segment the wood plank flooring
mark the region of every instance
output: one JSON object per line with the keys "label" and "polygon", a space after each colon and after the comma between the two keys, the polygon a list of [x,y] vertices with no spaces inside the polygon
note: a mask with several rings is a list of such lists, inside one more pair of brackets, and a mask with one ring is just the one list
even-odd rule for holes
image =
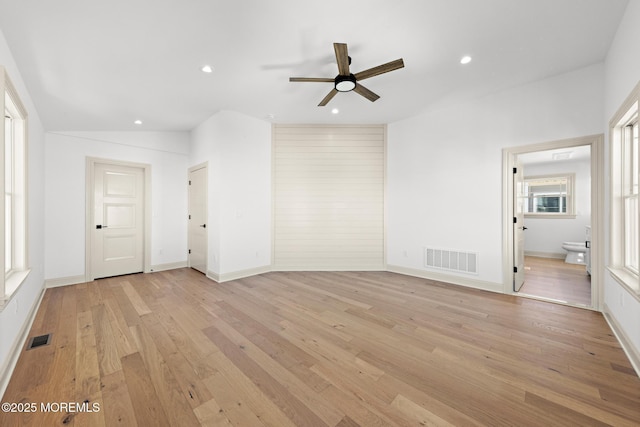
{"label": "wood plank flooring", "polygon": [[591,280],[584,265],[569,264],[559,259],[526,256],[525,261],[525,283],[519,292],[531,295],[552,299],[571,304],[591,307]]}
{"label": "wood plank flooring", "polygon": [[[29,336],[53,333],[51,344],[22,352],[2,402],[35,403],[38,409],[30,413],[0,413],[0,426],[340,426],[580,426],[591,425],[640,426],[640,381],[600,313],[523,298],[479,291],[391,273],[375,272],[274,272],[217,285],[192,269],[176,270],[119,277],[47,290]],[[59,411],[42,411],[41,404],[48,404]]]}

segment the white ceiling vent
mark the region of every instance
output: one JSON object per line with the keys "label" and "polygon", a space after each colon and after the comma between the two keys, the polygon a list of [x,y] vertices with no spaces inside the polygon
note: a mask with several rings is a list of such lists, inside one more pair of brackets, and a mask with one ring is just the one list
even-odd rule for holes
{"label": "white ceiling vent", "polygon": [[443,249],[425,248],[424,251],[424,259],[425,267],[468,273],[478,274],[478,253],[474,252],[466,252],[447,250]]}

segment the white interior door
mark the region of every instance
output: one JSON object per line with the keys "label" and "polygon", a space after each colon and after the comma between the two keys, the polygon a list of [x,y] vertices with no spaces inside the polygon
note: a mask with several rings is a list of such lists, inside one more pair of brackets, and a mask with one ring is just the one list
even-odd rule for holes
{"label": "white interior door", "polygon": [[96,163],[94,167],[94,198],[91,249],[91,270],[93,278],[100,278],[140,272],[144,271],[144,172],[142,168]]}
{"label": "white interior door", "polygon": [[207,170],[207,166],[195,168],[189,172],[189,221],[188,230],[189,252],[189,266],[205,274],[207,273]]}
{"label": "white interior door", "polygon": [[527,197],[525,189],[524,174],[523,166],[520,162],[516,161],[513,175],[514,201],[513,245],[514,251],[514,291],[518,292],[523,285],[525,280],[524,249],[524,231],[527,227],[524,227],[524,214],[527,201]]}

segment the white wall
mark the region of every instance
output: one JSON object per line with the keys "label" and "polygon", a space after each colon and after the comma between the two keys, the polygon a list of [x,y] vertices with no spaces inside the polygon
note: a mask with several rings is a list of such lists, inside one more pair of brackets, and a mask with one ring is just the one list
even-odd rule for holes
{"label": "white wall", "polygon": [[[473,102],[439,111],[427,113],[388,125],[388,233],[387,265],[426,271],[423,265],[423,246],[479,253],[479,275],[469,278],[483,282],[481,287],[502,291],[502,148],[602,133],[603,65],[597,64],[576,71],[495,94]],[[449,273],[451,278],[465,273]]]}
{"label": "white wall", "polygon": [[0,64],[5,67],[28,113],[28,189],[29,193],[28,202],[28,217],[29,263],[31,270],[30,274],[22,285],[16,292],[8,304],[0,313],[0,396],[4,391],[8,374],[15,348],[21,344],[23,328],[27,326],[28,318],[39,299],[44,283],[44,155],[44,131],[37,112],[3,35],[0,31]]}
{"label": "white wall", "polygon": [[45,160],[46,166],[45,176],[46,184],[45,208],[47,213],[45,221],[45,279],[61,279],[85,275],[85,191],[86,157],[93,157],[149,164],[151,168],[152,211],[151,216],[151,266],[186,262],[187,256],[186,231],[187,193],[188,132],[56,132],[46,134]]}
{"label": "white wall", "polygon": [[273,269],[278,270],[329,271],[342,270],[383,270],[385,257],[384,234],[384,211],[385,142],[386,130],[384,125],[317,126],[303,125],[274,125],[273,130],[273,234]]}
{"label": "white wall", "polygon": [[189,167],[208,161],[208,206],[209,226],[208,269],[214,278],[223,280],[237,273],[271,266],[271,124],[231,111],[222,111],[212,116],[192,131]]}
{"label": "white wall", "polygon": [[524,223],[527,228],[525,235],[525,251],[550,255],[557,254],[567,254],[562,248],[563,242],[584,242],[586,238],[586,226],[590,225],[591,213],[591,196],[590,159],[586,159],[579,161],[557,161],[551,163],[524,165],[525,176],[533,176],[575,173],[575,188],[576,218],[541,218],[525,217]]}
{"label": "white wall", "polygon": [[[604,126],[607,130],[609,121],[640,80],[640,55],[637,54],[640,50],[640,1],[630,1],[605,62],[605,97]],[[621,286],[605,271],[605,278],[604,299],[609,313],[621,327],[627,339],[634,348],[636,355],[640,358],[640,301]],[[605,245],[606,251],[606,260],[609,260],[609,250],[610,238],[608,226],[610,217],[610,210],[606,209]],[[605,140],[606,168],[606,176],[609,177],[609,136],[607,131]],[[609,182],[606,182],[606,200],[609,207],[611,199]]]}

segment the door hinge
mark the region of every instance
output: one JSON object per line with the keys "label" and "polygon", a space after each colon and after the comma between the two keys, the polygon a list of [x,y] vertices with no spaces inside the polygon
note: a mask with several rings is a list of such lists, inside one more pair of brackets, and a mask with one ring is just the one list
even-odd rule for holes
{"label": "door hinge", "polygon": [[188,219],[190,220],[191,219],[191,215],[188,215]]}
{"label": "door hinge", "polygon": [[191,249],[190,250],[189,248],[188,253],[191,254]]}
{"label": "door hinge", "polygon": [[513,169],[513,173],[516,174],[517,173],[517,169],[515,166]]}
{"label": "door hinge", "polygon": [[518,268],[515,266],[514,265],[513,272],[516,273],[518,272]]}
{"label": "door hinge", "polygon": [[191,185],[191,180],[189,180],[188,183],[188,185]]}
{"label": "door hinge", "polygon": [[517,222],[517,217],[513,217],[513,223],[516,224]]}

